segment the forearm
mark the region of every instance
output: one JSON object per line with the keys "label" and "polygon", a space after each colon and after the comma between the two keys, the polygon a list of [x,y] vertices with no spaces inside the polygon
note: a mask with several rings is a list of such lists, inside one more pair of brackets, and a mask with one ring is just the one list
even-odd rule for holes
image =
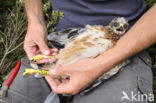
{"label": "forearm", "polygon": [[154,5],[148,12],[143,15],[140,19],[117,43],[114,47],[110,49],[100,56],[96,58],[96,62],[98,63],[99,67],[100,68],[101,68],[99,72],[104,72],[111,68],[118,63],[128,58],[145,49],[151,45],[156,42],[156,14],[156,5]]}
{"label": "forearm", "polygon": [[35,23],[35,22],[39,23],[44,24],[44,20],[42,6],[42,0],[25,0],[25,5],[28,21],[29,25],[31,23]]}
{"label": "forearm", "polygon": [[[52,53],[48,47],[46,43],[47,43],[47,32],[48,34],[46,26],[44,22],[44,19],[42,7],[42,0],[25,0],[25,5],[28,21],[28,26],[27,31],[24,42],[24,49],[29,59],[30,59],[35,56],[38,55],[42,54],[46,55],[50,55],[50,53]],[[47,63],[46,59],[45,61],[39,62],[42,63]]]}

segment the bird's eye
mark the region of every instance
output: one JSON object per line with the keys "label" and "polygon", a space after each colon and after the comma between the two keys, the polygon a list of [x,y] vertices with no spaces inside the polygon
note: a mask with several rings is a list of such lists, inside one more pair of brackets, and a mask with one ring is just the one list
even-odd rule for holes
{"label": "bird's eye", "polygon": [[114,22],[114,26],[116,27],[120,25],[119,24],[118,22]]}
{"label": "bird's eye", "polygon": [[126,24],[123,25],[124,29],[125,29],[129,26]]}

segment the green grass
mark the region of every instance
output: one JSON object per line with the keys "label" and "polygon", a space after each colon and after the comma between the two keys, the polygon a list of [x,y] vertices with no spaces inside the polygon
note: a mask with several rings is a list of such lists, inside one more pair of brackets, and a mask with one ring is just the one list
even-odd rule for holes
{"label": "green grass", "polygon": [[150,8],[156,1],[156,0],[145,0],[145,2],[148,8]]}

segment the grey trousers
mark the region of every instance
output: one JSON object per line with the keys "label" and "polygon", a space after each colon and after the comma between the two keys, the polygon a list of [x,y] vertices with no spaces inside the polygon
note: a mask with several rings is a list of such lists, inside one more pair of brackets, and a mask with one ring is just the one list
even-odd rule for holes
{"label": "grey trousers", "polygon": [[[149,56],[146,52],[143,52],[131,58],[131,63],[128,65],[117,74],[111,78],[104,82],[99,86],[85,95],[82,96],[78,94],[74,96],[73,103],[150,103],[149,97],[150,98],[151,97],[152,89],[152,76],[151,67],[150,69],[151,63],[150,65],[151,60]],[[36,78],[32,76],[29,76],[23,77],[22,74],[23,73],[25,68],[30,68],[29,60],[25,57],[22,60],[22,64],[18,73],[8,90],[6,98],[3,102],[6,103],[60,103],[59,96],[51,91],[50,87],[49,86],[44,78]]]}

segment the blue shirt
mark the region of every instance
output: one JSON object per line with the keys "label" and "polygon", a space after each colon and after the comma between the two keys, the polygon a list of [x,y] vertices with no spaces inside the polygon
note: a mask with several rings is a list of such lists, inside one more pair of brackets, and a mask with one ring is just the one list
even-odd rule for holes
{"label": "blue shirt", "polygon": [[132,25],[144,12],[146,7],[145,6],[144,0],[51,0],[52,2],[52,6],[54,10],[59,10],[64,12],[64,18],[60,20],[58,24],[56,26],[57,30],[60,30],[73,27],[82,27],[86,25],[86,24],[95,25],[108,25],[108,24],[113,18],[122,16],[129,20],[130,24]]}

